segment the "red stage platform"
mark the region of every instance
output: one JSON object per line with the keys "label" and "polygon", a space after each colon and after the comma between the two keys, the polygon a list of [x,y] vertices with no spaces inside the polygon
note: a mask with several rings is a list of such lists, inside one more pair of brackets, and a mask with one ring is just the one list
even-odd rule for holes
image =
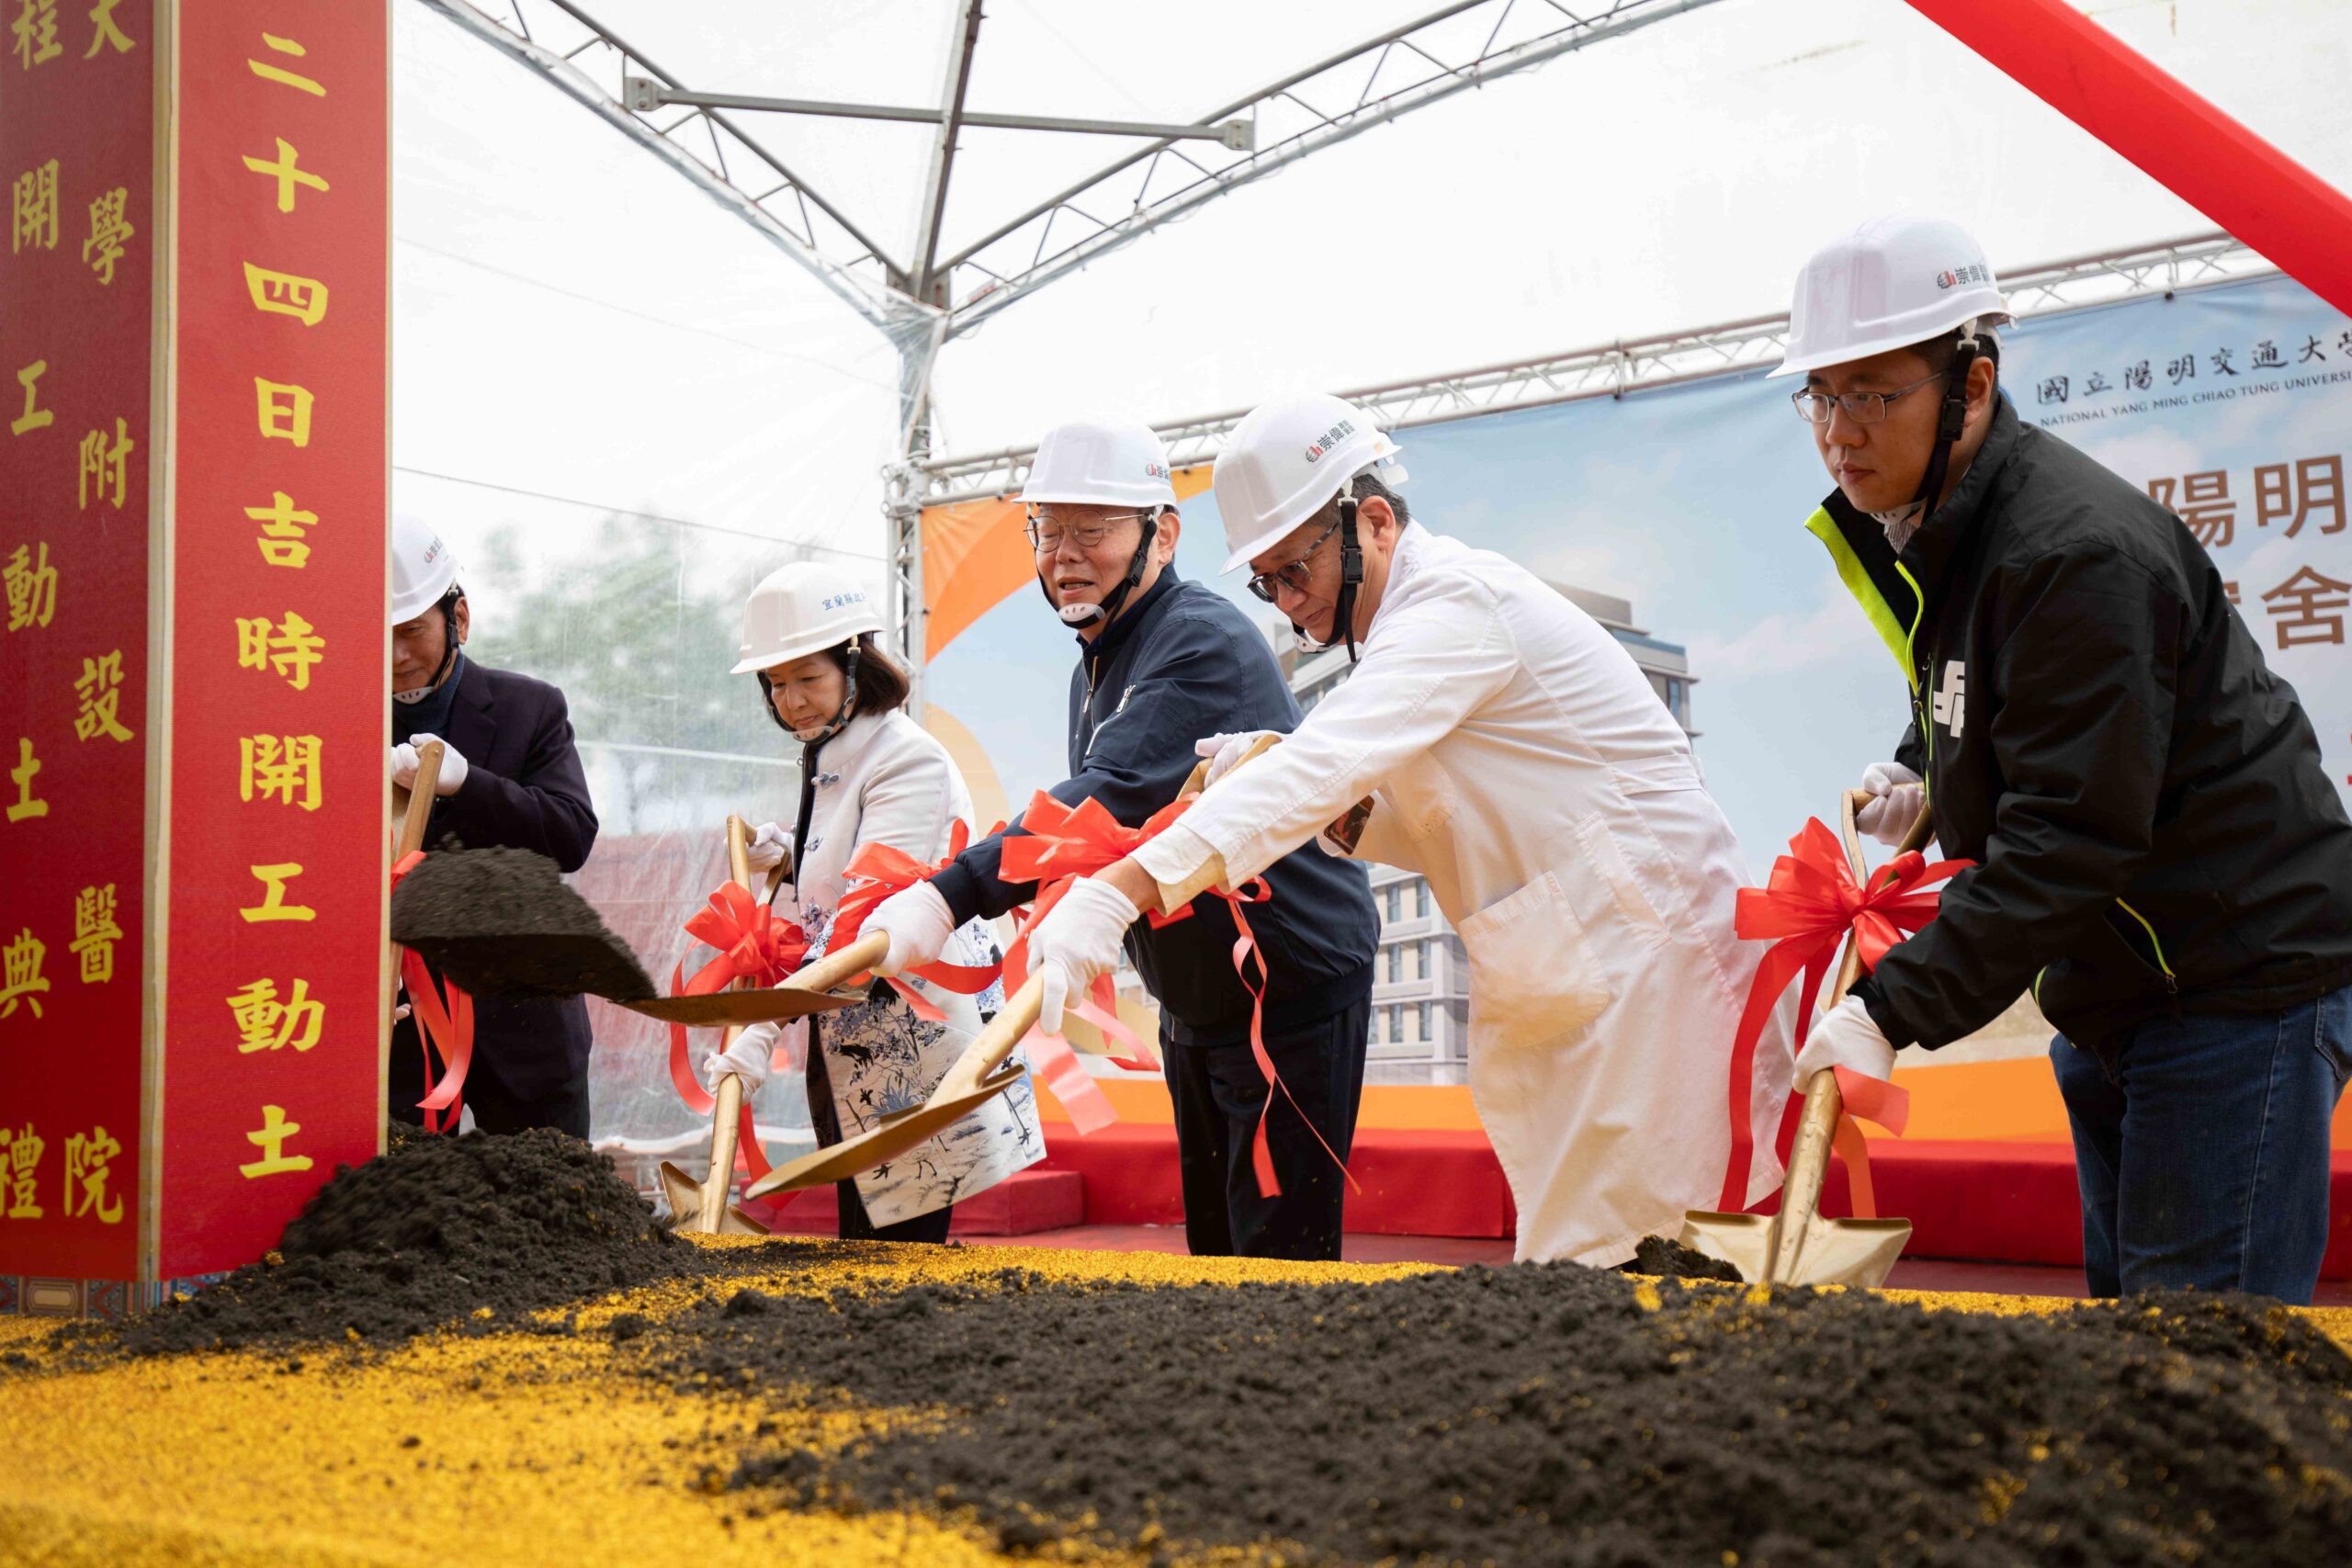
{"label": "red stage platform", "polygon": [[[2079,1203],[2071,1146],[2054,1143],[1876,1140],[1871,1147],[1881,1213],[1911,1218],[1916,1231],[1906,1256],[2075,1268],[2081,1265]],[[1498,1162],[1481,1132],[1364,1128],[1358,1134],[1350,1166],[1363,1190],[1348,1198],[1346,1229],[1354,1234],[1501,1238],[1514,1234],[1514,1210]],[[1084,1222],[1090,1225],[1182,1225],[1182,1214],[1171,1126],[1120,1122],[1084,1138],[1059,1125],[1048,1130],[1048,1158],[1026,1178],[1053,1170],[1083,1176]],[[2339,1151],[2334,1158],[2333,1229],[2323,1277],[2352,1280],[2352,1151]],[[1844,1168],[1834,1163],[1824,1195],[1824,1213],[1849,1213]]]}

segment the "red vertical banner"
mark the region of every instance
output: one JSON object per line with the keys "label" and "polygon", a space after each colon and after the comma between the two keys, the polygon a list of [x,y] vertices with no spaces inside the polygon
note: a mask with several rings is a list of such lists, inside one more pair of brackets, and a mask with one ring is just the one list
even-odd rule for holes
{"label": "red vertical banner", "polygon": [[383,0],[209,0],[186,13],[177,41],[170,595],[168,979],[160,1053],[158,1277],[169,1281],[255,1259],[337,1164],[372,1158],[381,1141],[387,698],[388,17]]}
{"label": "red vertical banner", "polygon": [[169,0],[10,0],[0,64],[0,179],[10,194],[10,245],[0,265],[0,1311],[118,1314],[178,1280],[257,1258],[338,1163],[372,1157],[380,1144],[384,999],[389,57],[385,0],[210,0],[192,16]]}
{"label": "red vertical banner", "polygon": [[153,730],[149,590],[153,455],[151,326],[157,299],[153,13],[149,0],[13,10],[0,66],[0,180],[10,193],[9,247],[0,263],[0,1310],[120,1312],[140,1255],[141,975],[147,961],[144,828]]}

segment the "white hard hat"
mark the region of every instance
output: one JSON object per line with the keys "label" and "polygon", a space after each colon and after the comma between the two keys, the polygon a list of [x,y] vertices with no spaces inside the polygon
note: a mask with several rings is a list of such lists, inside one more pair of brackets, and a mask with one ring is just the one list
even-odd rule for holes
{"label": "white hard hat", "polygon": [[439,602],[456,582],[458,569],[454,554],[431,525],[413,514],[395,513],[391,519],[391,562],[389,625],[396,626],[419,617]]}
{"label": "white hard hat", "polygon": [[1140,423],[1115,421],[1080,421],[1059,425],[1047,432],[1039,444],[1020,499],[1026,503],[1058,502],[1108,505],[1175,506],[1176,499],[1166,453],[1157,434]]}
{"label": "white hard hat", "polygon": [[1317,392],[1278,400],[1253,409],[1232,431],[1216,462],[1211,481],[1230,551],[1222,570],[1232,571],[1279,541],[1337,496],[1357,477],[1380,465],[1382,481],[1393,488],[1406,482],[1405,471],[1393,461],[1401,452],[1363,411],[1339,398]]}
{"label": "white hard hat", "polygon": [[842,645],[865,633],[883,630],[879,601],[854,574],[831,564],[802,560],[777,569],[756,585],[746,603],[739,660],[729,673],[739,674],[763,671],[783,662]]}
{"label": "white hard hat", "polygon": [[1804,373],[1921,343],[1974,321],[1980,328],[2006,324],[2012,320],[1981,246],[1959,225],[1939,219],[1892,216],[1874,220],[1813,254],[1800,273],[1795,288],[1785,357],[1770,377]]}

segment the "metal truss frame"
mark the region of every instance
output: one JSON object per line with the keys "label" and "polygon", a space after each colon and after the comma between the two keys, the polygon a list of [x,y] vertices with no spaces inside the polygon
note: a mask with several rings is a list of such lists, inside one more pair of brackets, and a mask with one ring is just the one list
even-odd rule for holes
{"label": "metal truss frame", "polygon": [[[1536,358],[1343,392],[1391,431],[1510,410],[1629,393],[1762,368],[1777,362],[1784,350],[1788,318],[1775,315],[1589,347]],[[2049,316],[2148,293],[2177,293],[2277,272],[2273,265],[2226,233],[2216,231],[2132,249],[2078,256],[2001,276],[2010,305],[2019,318]],[[919,507],[1003,496],[1016,491],[1026,478],[1034,446],[946,457],[922,466]],[[1211,461],[1246,410],[1235,410],[1158,425],[1174,468]]]}

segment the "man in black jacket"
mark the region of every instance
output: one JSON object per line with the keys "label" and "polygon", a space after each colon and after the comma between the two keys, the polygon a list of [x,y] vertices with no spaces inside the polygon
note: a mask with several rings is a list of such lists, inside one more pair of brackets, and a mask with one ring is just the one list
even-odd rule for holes
{"label": "man in black jacket", "polygon": [[2076,1143],[2087,1275],[2098,1295],[2161,1286],[2245,1290],[2308,1303],[2327,1237],[2330,1121],[2352,1058],[2352,829],[2293,690],[2268,671],[2208,556],[2178,518],[2060,439],[2023,423],[1997,385],[1998,288],[1973,241],[1949,222],[1885,219],[1816,254],[1800,278],[1784,373],[1806,376],[1795,400],[1838,487],[1809,522],[1901,668],[1912,694],[1912,720],[1894,762],[1873,767],[1864,783],[1883,798],[1861,825],[1899,840],[1923,795],[1945,853],[1978,863],[1949,883],[1934,922],[1894,949],[1812,1032],[1798,1072],[1840,1064],[1885,1077],[1897,1046],[1938,1047],[1977,1030],[2029,988],[2061,1033],[2051,1052]]}
{"label": "man in black jacket", "polygon": [[[469,662],[461,650],[469,630],[469,609],[448,549],[427,525],[403,514],[394,518],[391,777],[405,786],[416,776],[415,743],[438,738],[446,748],[425,839],[427,851],[447,840],[469,849],[513,846],[546,855],[566,873],[579,870],[593,847],[598,827],[560,690],[533,678]],[[593,1042],[583,998],[555,999],[475,998],[474,1055],[462,1092],[480,1129],[500,1133],[547,1125],[585,1139],[590,1122],[587,1065]],[[395,1027],[387,1092],[391,1115],[421,1124],[424,1061],[414,1018],[403,1015]]]}
{"label": "man in black jacket", "polygon": [[[1367,1049],[1376,917],[1363,868],[1306,847],[1270,868],[1271,898],[1248,909],[1267,987],[1261,1038],[1285,1089],[1266,1123],[1280,1195],[1261,1197],[1252,1166],[1253,1141],[1271,1090],[1250,1045],[1252,998],[1235,970],[1236,921],[1226,904],[1204,897],[1189,917],[1163,926],[1134,925],[1125,946],[1161,1008],[1160,1046],[1174,1109],[1189,1249],[1194,1254],[1338,1259],[1345,1183],[1337,1163],[1351,1147]],[[1180,525],[1164,454],[1155,434],[1140,424],[1091,423],[1059,426],[1042,441],[1024,492],[1041,588],[1080,645],[1069,691],[1069,778],[1049,792],[1067,804],[1094,798],[1120,823],[1136,827],[1173,799],[1196,762],[1196,738],[1234,729],[1292,730],[1301,714],[1263,637],[1232,602],[1171,570]],[[938,876],[882,904],[865,928],[892,934],[889,973],[933,960],[949,932],[975,916],[997,917],[1035,896],[1035,885],[1000,881],[1001,835],[976,843]]]}

